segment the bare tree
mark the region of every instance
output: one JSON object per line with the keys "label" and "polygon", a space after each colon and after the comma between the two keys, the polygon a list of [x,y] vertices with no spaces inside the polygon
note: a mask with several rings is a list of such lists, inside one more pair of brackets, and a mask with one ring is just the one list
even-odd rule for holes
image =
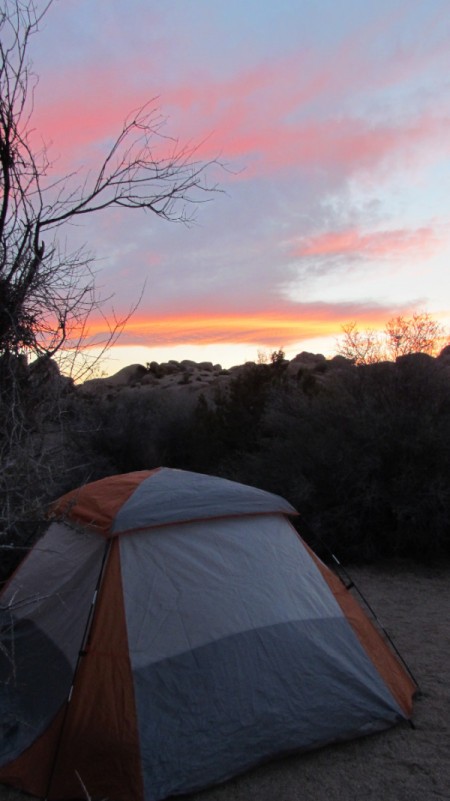
{"label": "bare tree", "polygon": [[[47,2],[40,11],[35,0],[6,0],[0,19],[0,163],[1,185],[0,212],[0,354],[28,352],[32,354],[54,356],[65,345],[73,344],[74,336],[79,349],[85,340],[89,316],[101,307],[102,301],[97,294],[91,260],[84,250],[66,254],[58,237],[61,227],[80,218],[109,208],[136,209],[151,213],[165,220],[189,221],[193,205],[206,198],[200,194],[215,189],[205,184],[205,170],[208,164],[197,159],[198,148],[194,146],[183,147],[163,134],[164,121],[153,100],[130,115],[101,163],[77,184],[77,174],[51,182],[48,155],[45,147],[37,152],[33,147],[31,122],[35,78],[28,58],[29,44],[53,1]],[[120,329],[123,321],[115,320],[111,323],[110,338]]]}
{"label": "bare tree", "polygon": [[[30,44],[52,4],[52,0],[3,0],[0,12],[0,537],[17,539],[18,526],[23,534],[26,521],[37,519],[45,501],[60,487],[65,468],[57,451],[65,410],[61,400],[68,386],[55,371],[55,358],[69,352],[79,355],[93,342],[89,335],[89,321],[93,314],[103,314],[107,333],[103,341],[94,344],[107,349],[116,339],[128,318],[109,317],[103,312],[105,299],[98,294],[92,258],[84,248],[71,253],[66,250],[62,236],[65,225],[108,209],[141,210],[168,221],[189,222],[198,203],[208,199],[215,187],[205,183],[206,168],[213,163],[199,160],[199,146],[182,146],[164,134],[164,121],[154,101],[144,105],[128,117],[100,163],[82,176],[76,173],[55,179],[46,146],[36,147],[37,136],[31,127],[36,79],[29,57]],[[27,357],[38,357],[34,364],[27,366]]]}
{"label": "bare tree", "polygon": [[427,313],[415,313],[409,318],[398,316],[390,319],[387,323],[383,332],[379,333],[369,329],[360,332],[355,321],[342,326],[344,336],[338,344],[338,353],[358,364],[369,364],[386,360],[394,361],[397,357],[413,353],[425,353],[429,355],[436,355],[442,347],[445,334],[444,327],[436,321]]}
{"label": "bare tree", "polygon": [[343,338],[339,344],[338,353],[348,359],[352,360],[356,364],[369,364],[383,360],[384,355],[383,352],[383,344],[379,336],[375,331],[368,329],[362,333],[358,330],[356,321],[353,321],[342,326],[343,334]]}
{"label": "bare tree", "polygon": [[433,356],[441,349],[444,335],[444,330],[443,326],[431,318],[428,313],[414,313],[410,319],[402,316],[398,316],[388,321],[385,330],[387,337],[389,351],[393,358],[410,353],[424,353]]}

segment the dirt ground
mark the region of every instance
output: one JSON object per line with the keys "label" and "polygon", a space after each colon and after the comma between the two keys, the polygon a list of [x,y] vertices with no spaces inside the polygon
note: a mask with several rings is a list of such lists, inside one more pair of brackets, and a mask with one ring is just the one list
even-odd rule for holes
{"label": "dirt ground", "polygon": [[[271,763],[217,787],[184,798],[188,801],[434,801],[438,799],[450,800],[450,565],[420,567],[402,564],[374,568],[352,568],[348,572],[358,588],[376,612],[379,619],[392,638],[418,683],[421,691],[414,708],[414,727],[404,724],[379,734]],[[0,801],[29,801],[30,797],[0,785]]]}

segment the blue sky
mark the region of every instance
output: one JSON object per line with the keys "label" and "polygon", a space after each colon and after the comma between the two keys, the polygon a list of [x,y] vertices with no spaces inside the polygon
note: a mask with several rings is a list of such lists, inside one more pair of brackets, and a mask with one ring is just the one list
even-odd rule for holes
{"label": "blue sky", "polygon": [[85,242],[97,258],[98,282],[117,314],[124,314],[143,292],[142,300],[105,369],[112,372],[127,363],[190,357],[229,364],[256,358],[258,352],[282,347],[290,358],[302,349],[333,354],[343,324],[355,319],[361,327],[382,328],[391,316],[426,310],[446,325],[450,323],[450,283],[448,272],[450,241],[450,18],[448,0],[413,2],[290,0],[280,2],[176,0],[155,4],[140,0],[60,0],[52,5],[33,44],[33,63],[40,80],[36,90],[34,124],[49,143],[55,173],[92,167],[105,151],[127,113],[153,97],[166,121],[165,131],[183,143],[199,143],[199,155],[206,160],[218,157],[229,169],[211,169],[210,182],[218,180],[223,191],[198,208],[196,224],[188,227],[134,212],[100,214],[65,232],[70,246]]}

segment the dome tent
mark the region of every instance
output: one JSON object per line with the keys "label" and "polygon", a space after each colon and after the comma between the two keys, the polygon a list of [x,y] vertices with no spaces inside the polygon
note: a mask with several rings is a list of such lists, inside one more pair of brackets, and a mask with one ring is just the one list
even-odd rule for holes
{"label": "dome tent", "polygon": [[296,510],[279,496],[223,479],[163,467],[98,480],[66,495],[54,504],[48,529],[13,576],[0,597],[3,633],[0,654],[0,694],[3,717],[0,732],[0,780],[39,796],[57,799],[84,797],[83,784],[92,798],[110,797],[120,801],[157,801],[171,795],[191,792],[226,779],[275,756],[375,732],[410,717],[415,686],[391,650],[337,577],[306,547],[288,519]]}

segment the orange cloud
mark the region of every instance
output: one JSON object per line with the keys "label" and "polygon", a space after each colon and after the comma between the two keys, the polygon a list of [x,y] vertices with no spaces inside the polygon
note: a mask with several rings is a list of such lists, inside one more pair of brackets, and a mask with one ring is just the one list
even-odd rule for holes
{"label": "orange cloud", "polygon": [[[307,305],[286,304],[286,308],[236,314],[228,313],[212,313],[180,314],[176,316],[135,316],[128,322],[120,340],[121,345],[145,345],[151,347],[186,344],[199,345],[226,343],[261,345],[269,347],[287,346],[305,339],[340,335],[343,324],[355,319],[363,327],[383,327],[387,319],[399,310],[353,304],[330,305],[318,303]],[[99,319],[91,324],[89,334],[92,339],[105,335],[105,322]]]}

